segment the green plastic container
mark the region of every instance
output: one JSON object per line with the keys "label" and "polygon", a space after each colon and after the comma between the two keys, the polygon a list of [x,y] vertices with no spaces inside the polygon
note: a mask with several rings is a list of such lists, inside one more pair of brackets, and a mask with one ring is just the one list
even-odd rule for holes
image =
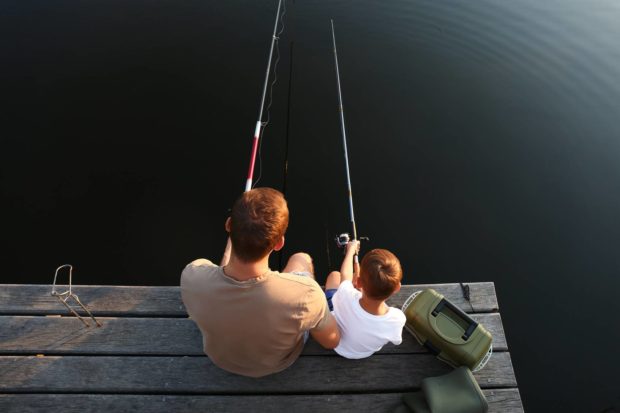
{"label": "green plastic container", "polygon": [[404,302],[403,309],[407,319],[406,326],[407,330],[413,334],[417,341],[440,359],[455,367],[466,366],[473,371],[479,371],[488,361],[492,352],[492,336],[483,326],[475,321],[460,309],[447,300],[444,296],[431,289],[427,289],[420,292],[415,293]]}

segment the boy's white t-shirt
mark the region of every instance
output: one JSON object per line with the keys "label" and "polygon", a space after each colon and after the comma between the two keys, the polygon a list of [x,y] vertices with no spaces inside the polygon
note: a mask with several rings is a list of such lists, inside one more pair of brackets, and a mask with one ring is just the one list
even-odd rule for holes
{"label": "boy's white t-shirt", "polygon": [[365,311],[359,303],[362,293],[354,288],[350,280],[342,282],[332,298],[333,309],[332,313],[336,319],[341,332],[341,337],[339,345],[334,350],[341,356],[352,359],[358,359],[368,357],[380,350],[388,341],[398,346],[402,341],[402,331],[407,318],[402,311],[391,306],[385,315],[374,315]]}

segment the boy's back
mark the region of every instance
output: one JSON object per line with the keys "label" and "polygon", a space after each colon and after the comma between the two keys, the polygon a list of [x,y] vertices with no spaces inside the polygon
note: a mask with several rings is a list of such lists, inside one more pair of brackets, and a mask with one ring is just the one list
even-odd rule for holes
{"label": "boy's back", "polygon": [[402,342],[402,331],[407,318],[402,311],[387,305],[385,300],[401,289],[402,269],[398,258],[386,249],[373,249],[364,256],[360,267],[357,263],[356,255],[359,250],[359,240],[348,242],[340,272],[334,271],[327,277],[325,294],[330,307],[341,331],[341,340],[335,351],[341,356],[354,359],[369,357],[389,342],[398,345]]}
{"label": "boy's back", "polygon": [[382,315],[371,314],[362,308],[359,301],[362,297],[362,293],[354,288],[351,281],[347,280],[341,283],[337,291],[332,297],[333,313],[341,330],[341,340],[335,351],[340,355],[347,358],[356,359],[368,357],[379,350],[389,341],[398,346],[402,341],[402,332],[406,319],[402,311],[393,307],[388,307],[387,312]]}

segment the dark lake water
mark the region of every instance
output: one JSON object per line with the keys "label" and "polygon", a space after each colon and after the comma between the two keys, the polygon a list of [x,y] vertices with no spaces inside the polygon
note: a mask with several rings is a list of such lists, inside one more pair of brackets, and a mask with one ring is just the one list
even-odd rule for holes
{"label": "dark lake water", "polygon": [[[620,410],[619,356],[620,218],[620,2],[612,0],[424,1],[289,1],[271,117],[263,139],[260,185],[284,188],[284,159],[289,161],[286,189],[291,215],[285,255],[302,249],[313,255],[320,282],[339,258],[330,240],[338,233],[349,230],[346,190],[329,19],[336,23],[358,232],[371,238],[362,248],[386,247],[400,256],[409,283],[494,281],[520,390],[527,412],[608,412]],[[57,265],[73,263],[77,284],[177,285],[182,266],[196,257],[219,259],[226,239],[223,225],[229,206],[243,189],[277,1],[56,0],[0,3],[0,158],[2,283],[50,283]]]}

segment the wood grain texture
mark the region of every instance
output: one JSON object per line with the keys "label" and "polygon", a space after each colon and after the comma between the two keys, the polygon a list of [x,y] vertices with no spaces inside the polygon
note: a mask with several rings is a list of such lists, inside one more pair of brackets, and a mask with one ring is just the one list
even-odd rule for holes
{"label": "wood grain texture", "polygon": [[[71,289],[80,299],[95,315],[126,316],[139,315],[152,316],[185,317],[187,314],[181,300],[179,287],[112,286],[98,286],[76,285]],[[51,285],[34,285],[10,284],[8,285],[0,285],[0,314],[31,314],[35,315],[68,314],[67,310],[55,297],[51,296]]]}
{"label": "wood grain texture", "polygon": [[[218,368],[207,357],[59,356],[0,356],[0,393],[74,392],[79,393],[103,392],[124,394],[131,393],[182,394],[298,394],[309,393],[405,391],[419,387],[422,378],[443,375],[452,369],[429,354],[410,354],[406,355],[378,355],[362,360],[348,360],[340,357],[324,356],[302,356],[290,367],[282,372],[258,379],[234,375]],[[475,375],[481,388],[502,388],[517,387],[509,352],[499,352],[493,356],[486,367]]]}
{"label": "wood grain texture", "polygon": [[[388,345],[378,354],[365,360],[348,360],[322,348],[312,340],[308,342],[300,358],[283,372],[259,379],[246,378],[228,373],[215,366],[202,352],[202,342],[199,330],[187,316],[177,287],[77,286],[73,289],[103,323],[101,328],[87,328],[72,316],[66,317],[67,311],[50,293],[50,285],[0,285],[0,412],[33,412],[62,407],[63,411],[120,411],[161,412],[230,411],[234,412],[261,411],[337,412],[350,410],[388,412],[397,405],[403,392],[418,389],[423,378],[445,374],[450,368],[430,355],[404,330],[401,346]],[[401,292],[390,299],[390,305],[399,307],[412,292],[431,286],[457,305],[486,327],[494,336],[494,355],[485,369],[475,375],[490,404],[490,412],[523,412],[522,406],[501,320],[493,283],[470,283],[471,302],[465,301],[459,284],[403,286]]]}
{"label": "wood grain texture", "polygon": [[[227,412],[232,413],[262,412],[337,413],[352,411],[364,412],[391,413],[402,397],[402,393],[383,393],[379,394],[263,396],[183,396],[80,394],[0,394],[0,411],[7,413],[30,413],[55,410],[61,405],[63,413],[80,413],[84,412],[97,413],[120,412],[165,413]],[[482,390],[489,403],[489,413],[524,413],[518,389],[486,389]]]}
{"label": "wood grain texture", "polygon": [[[72,289],[96,316],[136,316],[181,317],[187,316],[181,299],[179,287],[110,286],[98,286],[76,285]],[[50,295],[51,285],[5,284],[0,286],[0,315],[41,315],[68,314],[66,308],[54,297]],[[493,282],[482,282],[480,283],[466,283],[470,288],[471,303],[465,300],[459,284],[440,284],[404,285],[399,293],[390,298],[389,305],[400,307],[408,296],[415,291],[432,287],[466,312],[475,313],[498,311],[498,306]]]}
{"label": "wood grain texture", "polygon": [[[76,317],[8,316],[0,316],[0,354],[75,354],[130,355],[203,355],[201,334],[193,321],[186,318],[98,318],[103,327],[85,327]],[[473,319],[484,325],[493,335],[494,351],[506,351],[507,347],[504,331],[499,313],[471,315]],[[396,346],[388,343],[379,354],[423,353],[427,350],[419,345],[410,333],[403,330],[403,344]],[[303,355],[321,355],[336,354],[332,351],[324,349],[312,339],[305,346]]]}

